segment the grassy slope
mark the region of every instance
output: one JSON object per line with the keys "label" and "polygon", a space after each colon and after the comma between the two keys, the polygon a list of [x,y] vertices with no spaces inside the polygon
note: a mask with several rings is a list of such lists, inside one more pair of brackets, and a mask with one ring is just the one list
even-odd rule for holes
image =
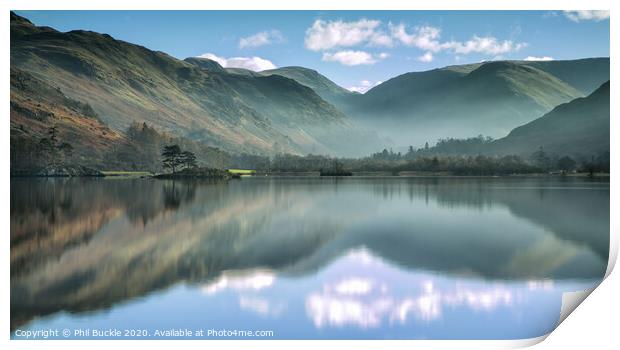
{"label": "grassy slope", "polygon": [[74,148],[74,157],[80,164],[91,165],[100,164],[113,145],[125,142],[124,136],[104,125],[88,105],[66,97],[60,90],[22,71],[11,68],[11,99],[10,118],[11,148],[18,147],[25,147],[26,143],[37,144],[42,137],[47,137],[48,128],[53,125],[57,126],[59,142],[69,142]]}
{"label": "grassy slope", "polygon": [[283,67],[271,70],[262,71],[261,74],[266,75],[280,75],[294,80],[301,84],[310,88],[316,92],[320,96],[324,99],[345,112],[349,109],[349,105],[356,102],[360,94],[352,92],[336,84],[315,70],[296,66],[291,66],[287,67]]}
{"label": "grassy slope", "polygon": [[594,91],[604,82],[610,78],[610,65],[609,58],[589,58],[585,59],[556,61],[521,62],[549,73],[564,81],[579,90],[585,95],[588,95]]}
{"label": "grassy slope", "polygon": [[[107,35],[84,31],[58,32],[52,29],[43,30],[12,14],[11,31],[11,65],[29,72],[41,79],[54,82],[69,96],[89,103],[113,129],[122,129],[134,120],[145,121],[165,130],[199,139],[211,144],[235,151],[270,151],[276,142],[281,150],[289,152],[307,152],[315,149],[332,152],[336,146],[329,140],[321,139],[322,135],[313,128],[278,129],[272,115],[260,113],[262,97],[243,95],[249,91],[269,91],[264,87],[274,84],[271,88],[278,91],[279,96],[269,96],[270,104],[276,101],[304,100],[302,116],[289,106],[278,106],[291,124],[301,117],[314,122],[314,127],[344,131],[349,125],[344,116],[318,97],[313,91],[291,81],[284,82],[287,88],[277,86],[282,80],[271,79],[265,82],[263,76],[256,78],[225,72],[213,72],[197,66],[191,62],[180,61],[161,52],[154,52],[143,47],[116,40]],[[304,140],[299,145],[294,140]]]}
{"label": "grassy slope", "polygon": [[567,103],[558,106],[544,116],[529,123],[514,129],[505,137],[494,142],[490,147],[490,152],[502,154],[530,154],[542,146],[546,152],[562,155],[586,156],[610,149],[609,119],[610,115],[609,82],[607,82],[594,92],[585,98],[579,98]]}

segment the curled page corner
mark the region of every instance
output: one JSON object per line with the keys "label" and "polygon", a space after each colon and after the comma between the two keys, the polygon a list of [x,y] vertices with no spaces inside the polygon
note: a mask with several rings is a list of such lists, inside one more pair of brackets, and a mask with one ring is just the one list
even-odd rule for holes
{"label": "curled page corner", "polygon": [[[600,283],[591,288],[579,291],[569,292],[562,293],[562,304],[558,321],[555,327],[556,329],[594,290],[600,286],[603,282],[611,273],[614,269],[618,254],[618,241],[612,238],[610,241],[608,264],[605,275]],[[536,341],[531,344],[533,345],[542,342],[550,333],[544,336],[531,339]]]}
{"label": "curled page corner", "polygon": [[599,286],[595,286],[595,287],[588,289],[582,291],[568,292],[563,293],[562,300],[562,306],[560,312],[560,316],[556,325],[556,329],[586,298]]}
{"label": "curled page corner", "polygon": [[604,280],[605,279],[610,275],[614,268],[618,255],[618,245],[619,243],[617,237],[616,240],[611,232],[610,235],[608,264],[605,275],[603,279]]}

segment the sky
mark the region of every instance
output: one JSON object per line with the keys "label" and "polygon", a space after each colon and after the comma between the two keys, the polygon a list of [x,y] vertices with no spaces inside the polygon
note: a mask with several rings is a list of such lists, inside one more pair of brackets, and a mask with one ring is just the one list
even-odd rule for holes
{"label": "sky", "polygon": [[341,86],[355,91],[364,92],[382,82],[406,72],[428,70],[451,65],[493,60],[556,60],[592,57],[608,57],[610,50],[610,35],[609,12],[605,11],[323,11],[15,11],[36,24],[49,26],[61,31],[80,29],[109,34],[115,38],[167,53],[179,59],[198,56],[214,59],[224,66],[261,70],[287,66],[300,66],[315,69]]}

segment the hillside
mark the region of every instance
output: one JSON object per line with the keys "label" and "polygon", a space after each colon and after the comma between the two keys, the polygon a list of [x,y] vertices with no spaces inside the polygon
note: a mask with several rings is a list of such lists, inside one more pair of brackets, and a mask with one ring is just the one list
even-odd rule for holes
{"label": "hillside", "polygon": [[216,62],[205,58],[189,58],[182,60],[98,33],[78,30],[62,33],[48,27],[37,27],[26,19],[11,12],[11,67],[61,91],[66,98],[89,105],[101,124],[122,135],[133,122],[144,122],[164,132],[188,138],[232,153],[295,154],[319,153],[346,156],[361,156],[386,146],[420,146],[445,138],[462,138],[480,134],[497,138],[507,135],[514,128],[529,123],[559,105],[589,94],[609,78],[609,58],[597,58],[566,61],[531,62],[527,61],[497,61],[451,66],[423,72],[411,72],[392,78],[363,94],[353,93],[339,86],[315,70],[293,66],[258,72],[237,68],[225,68]]}
{"label": "hillside", "polygon": [[530,154],[542,146],[545,152],[558,155],[587,156],[610,150],[610,98],[609,91],[610,85],[609,80],[587,97],[576,99],[570,102],[558,106],[544,116],[513,130],[505,137],[494,142],[490,146],[489,152],[500,154]]}
{"label": "hillside", "polygon": [[588,95],[598,88],[604,82],[610,79],[610,62],[608,57],[602,58],[592,58],[573,60],[557,60],[551,61],[523,62],[521,63],[537,68],[555,76],[579,90],[585,95]]}
{"label": "hillside", "polygon": [[98,116],[88,104],[68,98],[60,89],[53,87],[29,74],[11,67],[10,122],[11,154],[11,169],[18,169],[38,165],[44,156],[41,149],[43,139],[49,139],[49,128],[54,125],[57,129],[57,138],[59,143],[67,141],[73,148],[70,158],[82,164],[92,166],[100,164],[107,153],[111,152],[113,145],[126,142],[123,135],[109,128],[101,122]]}
{"label": "hillside", "polygon": [[325,100],[337,107],[345,112],[349,109],[351,104],[355,103],[361,94],[352,92],[338,85],[315,70],[296,66],[290,66],[259,72],[264,75],[280,75],[294,80],[301,84],[310,88]]}
{"label": "hillside", "polygon": [[524,124],[549,111],[557,105],[582,96],[581,92],[567,83],[544,71],[528,65],[505,61],[495,61],[481,64],[448,67],[425,72],[409,73],[394,78],[383,83],[367,92],[351,114],[365,124],[377,128],[382,128],[394,139],[396,144],[405,144],[422,145],[426,141],[433,142],[440,138],[451,137],[463,137],[480,134],[496,137],[504,135],[516,126]]}
{"label": "hillside", "polygon": [[165,131],[188,137],[234,152],[281,152],[302,153],[315,152],[347,154],[351,152],[364,152],[351,145],[370,143],[366,135],[352,124],[347,117],[306,87],[291,80],[278,77],[250,76],[231,73],[227,70],[219,71],[196,64],[197,60],[181,61],[161,52],[152,51],[140,46],[117,40],[108,35],[79,30],[62,33],[52,29],[37,27],[23,18],[11,12],[11,65],[60,88],[68,97],[88,103],[106,124],[116,130],[125,130],[133,121],[146,122]]}

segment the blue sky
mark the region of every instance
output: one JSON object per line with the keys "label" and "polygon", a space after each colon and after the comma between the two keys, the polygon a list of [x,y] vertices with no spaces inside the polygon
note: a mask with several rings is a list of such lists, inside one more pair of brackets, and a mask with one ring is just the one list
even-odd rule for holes
{"label": "blue sky", "polygon": [[406,72],[427,70],[443,66],[497,59],[568,59],[609,56],[610,44],[609,12],[585,11],[567,13],[560,11],[15,11],[38,25],[47,25],[62,31],[82,29],[110,34],[115,38],[142,45],[150,49],[162,51],[180,59],[207,54],[224,65],[244,67],[256,70],[295,65],[315,69],[342,86],[363,91],[380,82]]}

